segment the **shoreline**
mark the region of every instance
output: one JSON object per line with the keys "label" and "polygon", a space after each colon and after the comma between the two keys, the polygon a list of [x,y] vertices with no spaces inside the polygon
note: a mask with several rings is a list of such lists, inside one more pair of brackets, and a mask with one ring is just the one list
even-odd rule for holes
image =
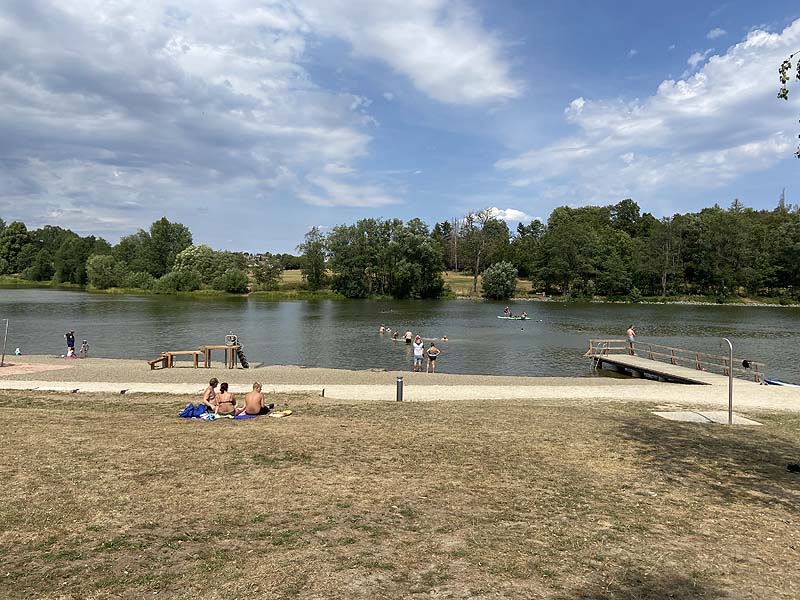
{"label": "shoreline", "polygon": [[[350,370],[292,366],[263,366],[251,369],[197,368],[182,365],[171,369],[150,370],[145,360],[92,358],[71,360],[42,356],[14,356],[9,366],[0,368],[0,390],[9,393],[14,391],[115,394],[155,394],[159,397],[179,395],[199,398],[211,377],[228,382],[233,393],[241,394],[250,390],[254,381],[260,381],[268,394],[304,394],[309,398],[377,402],[396,401],[396,377],[404,377],[404,402],[481,400],[485,401],[526,400],[539,402],[566,401],[578,406],[593,403],[639,402],[667,409],[690,407],[709,407],[728,409],[728,386],[671,384],[639,379],[623,379],[608,377],[533,377],[415,373],[408,371]],[[767,410],[800,412],[800,388],[760,385],[737,378],[734,382],[734,411],[754,411]],[[486,411],[498,410],[494,405]]]}

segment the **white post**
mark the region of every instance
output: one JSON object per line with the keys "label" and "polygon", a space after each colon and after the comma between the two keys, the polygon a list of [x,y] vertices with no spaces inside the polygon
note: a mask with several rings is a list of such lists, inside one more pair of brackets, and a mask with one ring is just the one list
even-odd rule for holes
{"label": "white post", "polygon": [[729,346],[730,355],[729,366],[729,395],[728,418],[728,424],[732,426],[732,412],[733,390],[733,347],[731,341],[727,338],[722,338]]}

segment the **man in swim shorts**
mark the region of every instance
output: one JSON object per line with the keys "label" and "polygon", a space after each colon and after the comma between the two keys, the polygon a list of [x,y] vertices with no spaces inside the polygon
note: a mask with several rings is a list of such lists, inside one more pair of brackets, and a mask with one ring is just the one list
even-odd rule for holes
{"label": "man in swim shorts", "polygon": [[209,385],[204,392],[203,396],[199,404],[204,405],[211,411],[215,410],[217,405],[216,396],[216,388],[219,382],[218,382],[217,378],[210,378]]}
{"label": "man in swim shorts", "polygon": [[405,343],[409,344],[413,343],[412,342],[413,335],[412,332],[407,330],[404,334]]}
{"label": "man in swim shorts", "polygon": [[634,352],[635,332],[632,323],[627,330],[626,333],[629,349],[629,354],[634,356]]}
{"label": "man in swim shorts", "polygon": [[244,413],[251,416],[268,414],[270,409],[274,408],[274,403],[266,404],[262,392],[262,384],[258,382],[254,382],[252,391],[247,393],[245,396],[245,404],[242,410],[239,411],[239,414]]}
{"label": "man in swim shorts", "polygon": [[413,354],[414,358],[413,367],[414,372],[421,371],[422,365],[424,348],[424,344],[419,335],[417,335],[413,343]]}

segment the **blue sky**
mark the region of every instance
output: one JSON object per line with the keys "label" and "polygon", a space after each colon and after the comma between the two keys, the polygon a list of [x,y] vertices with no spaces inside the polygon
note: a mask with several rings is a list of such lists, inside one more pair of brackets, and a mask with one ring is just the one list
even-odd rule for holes
{"label": "blue sky", "polygon": [[190,227],[197,242],[218,248],[257,251],[292,251],[311,226],[329,227],[367,217],[420,217],[430,224],[490,206],[510,224],[548,216],[556,205],[612,204],[629,196],[658,217],[740,199],[749,207],[773,208],[783,187],[789,202],[800,202],[800,162],[793,155],[800,127],[800,85],[787,103],[777,100],[777,66],[800,46],[800,6],[795,2],[547,2],[408,0],[253,0],[170,2],[36,1],[6,0],[0,11],[0,218],[24,220],[31,228],[50,223],[115,241],[165,215]]}

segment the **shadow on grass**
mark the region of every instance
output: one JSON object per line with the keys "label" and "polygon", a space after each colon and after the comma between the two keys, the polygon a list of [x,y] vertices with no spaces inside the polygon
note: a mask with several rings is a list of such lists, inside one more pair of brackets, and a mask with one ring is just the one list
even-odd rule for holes
{"label": "shadow on grass", "polygon": [[769,433],[766,427],[736,427],[670,422],[654,416],[650,418],[622,422],[620,431],[623,437],[640,449],[639,459],[664,476],[706,495],[719,497],[728,502],[742,502],[762,504],[771,507],[778,505],[793,512],[800,511],[800,477],[785,470],[788,462],[796,462],[800,456],[800,444]]}
{"label": "shadow on grass", "polygon": [[570,592],[569,598],[584,600],[660,600],[667,599],[676,600],[717,599],[730,598],[729,594],[721,588],[711,583],[689,576],[673,572],[645,572],[639,569],[626,571],[619,579],[587,585],[579,589]]}

